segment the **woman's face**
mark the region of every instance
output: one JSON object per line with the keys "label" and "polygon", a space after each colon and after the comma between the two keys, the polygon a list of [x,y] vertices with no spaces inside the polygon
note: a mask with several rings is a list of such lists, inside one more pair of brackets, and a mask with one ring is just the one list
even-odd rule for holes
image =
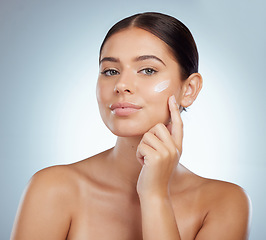
{"label": "woman's face", "polygon": [[112,35],[106,42],[102,50],[100,58],[100,69],[97,86],[97,98],[101,116],[107,127],[117,136],[138,136],[142,135],[159,122],[166,124],[170,121],[170,116],[168,104],[168,99],[171,95],[175,94],[178,104],[180,101],[182,84],[180,70],[179,66],[166,44],[156,36],[142,29],[133,27],[133,28],[126,29]]}

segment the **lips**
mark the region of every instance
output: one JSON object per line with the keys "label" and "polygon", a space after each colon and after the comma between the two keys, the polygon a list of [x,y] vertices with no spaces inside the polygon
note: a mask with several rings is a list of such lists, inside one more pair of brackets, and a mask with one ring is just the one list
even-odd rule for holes
{"label": "lips", "polygon": [[110,108],[113,114],[119,116],[127,116],[133,113],[138,112],[143,107],[139,107],[141,106],[132,103],[126,102],[121,102],[110,105]]}

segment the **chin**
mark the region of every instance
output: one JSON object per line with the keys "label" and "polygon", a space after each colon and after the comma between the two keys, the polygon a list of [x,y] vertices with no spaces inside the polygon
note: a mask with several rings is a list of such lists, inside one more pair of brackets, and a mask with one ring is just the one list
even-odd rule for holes
{"label": "chin", "polygon": [[148,122],[142,121],[141,123],[137,122],[137,124],[135,121],[130,123],[128,122],[121,122],[118,124],[106,125],[109,130],[115,135],[119,137],[135,137],[142,136],[158,123],[163,122],[166,126],[169,122],[169,119],[165,120],[167,121],[150,122],[146,121]]}
{"label": "chin", "polygon": [[121,128],[121,126],[118,128],[109,128],[110,131],[115,135],[119,137],[135,137],[142,136],[148,131],[150,130],[148,129],[135,129],[131,127],[123,128]]}

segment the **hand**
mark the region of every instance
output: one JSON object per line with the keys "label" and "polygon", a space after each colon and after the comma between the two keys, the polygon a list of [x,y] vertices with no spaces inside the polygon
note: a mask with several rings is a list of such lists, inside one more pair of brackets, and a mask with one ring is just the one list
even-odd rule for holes
{"label": "hand", "polygon": [[171,96],[168,101],[171,119],[171,123],[166,126],[161,123],[157,124],[146,133],[144,135],[138,147],[136,155],[138,160],[143,166],[137,184],[137,191],[140,197],[157,195],[162,196],[169,196],[169,183],[172,175],[179,161],[182,151],[183,129],[183,125],[178,106],[174,96]]}

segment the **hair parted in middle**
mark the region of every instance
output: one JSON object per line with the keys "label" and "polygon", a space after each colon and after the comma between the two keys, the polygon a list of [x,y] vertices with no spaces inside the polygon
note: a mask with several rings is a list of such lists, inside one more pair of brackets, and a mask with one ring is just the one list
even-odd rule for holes
{"label": "hair parted in middle", "polygon": [[167,44],[180,67],[181,71],[181,76],[182,80],[186,79],[193,73],[198,73],[198,66],[199,58],[196,44],[192,35],[188,28],[180,21],[173,17],[165,14],[154,12],[147,12],[133,15],[125,18],[113,25],[106,35],[104,39],[100,48],[100,56],[105,43],[112,35],[120,31],[131,27],[135,27],[140,28],[149,32],[153,34],[159,38]]}

